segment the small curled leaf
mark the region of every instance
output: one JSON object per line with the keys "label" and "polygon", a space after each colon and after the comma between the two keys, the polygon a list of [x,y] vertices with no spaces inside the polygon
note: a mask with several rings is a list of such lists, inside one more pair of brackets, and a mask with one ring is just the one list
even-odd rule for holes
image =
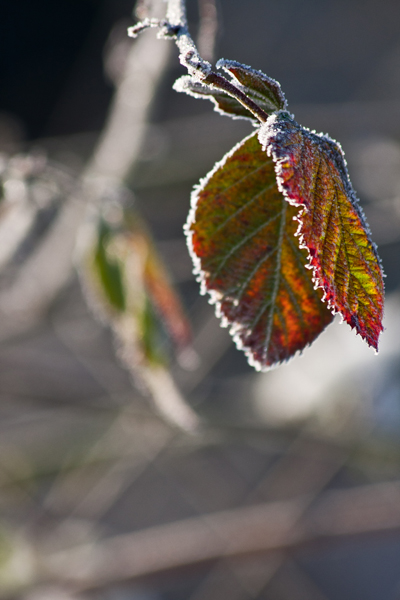
{"label": "small curled leaf", "polygon": [[196,80],[190,76],[182,76],[173,84],[173,89],[178,92],[183,92],[194,97],[210,100],[213,102],[216,111],[224,115],[230,116],[233,118],[250,119],[251,121],[255,121],[255,119],[251,112],[246,109],[242,104],[228,94],[220,90],[204,84]]}
{"label": "small curled leaf", "polygon": [[250,363],[258,369],[266,369],[288,359],[313,341],[333,318],[326,305],[321,302],[321,291],[314,289],[310,271],[306,269],[307,253],[298,247],[298,241],[294,236],[297,226],[293,219],[299,210],[289,204],[277,187],[273,161],[263,151],[255,133],[239,144],[223,159],[194,192],[192,199],[193,204],[186,227],[189,245],[195,265],[195,270],[202,284],[202,293],[208,292],[217,307],[217,314],[222,316],[224,325],[228,326],[238,347],[244,349]]}
{"label": "small curled leaf", "polygon": [[[262,73],[235,61],[221,60],[216,64],[218,68],[223,68],[229,77],[227,81],[233,83],[236,89],[243,93],[268,115],[281,109],[285,109],[287,105],[284,95],[278,82]],[[215,110],[221,114],[227,115],[233,118],[249,119],[253,122],[258,122],[250,111],[237,100],[226,92],[207,81],[207,76],[202,82],[190,76],[183,76],[175,82],[173,87],[175,91],[184,92],[194,97],[212,100],[215,106]]]}
{"label": "small curled leaf", "polygon": [[331,309],[342,314],[343,319],[363,337],[369,345],[377,349],[379,335],[383,328],[382,324],[384,293],[383,275],[379,257],[368,227],[349,178],[343,153],[338,143],[327,136],[319,135],[300,126],[286,113],[279,113],[270,117],[260,130],[259,139],[275,163],[278,186],[291,205],[302,208],[298,214],[300,245],[308,249],[309,263],[313,270],[316,283],[324,290],[324,297]]}
{"label": "small curled leaf", "polygon": [[256,70],[249,66],[240,63],[236,61],[222,59],[217,62],[217,68],[222,68],[227,72],[231,74],[233,78],[233,83],[237,83],[241,85],[243,91],[267,113],[274,112],[278,110],[285,110],[287,107],[287,102],[280,85],[277,81],[265,75],[262,71]]}

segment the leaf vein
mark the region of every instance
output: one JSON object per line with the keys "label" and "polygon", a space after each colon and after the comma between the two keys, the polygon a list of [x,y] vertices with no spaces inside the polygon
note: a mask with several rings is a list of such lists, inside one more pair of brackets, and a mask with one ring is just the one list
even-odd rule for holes
{"label": "leaf vein", "polygon": [[[347,231],[349,240],[351,241],[356,250],[365,270],[367,271],[370,277],[375,283],[377,286],[377,281],[375,275],[371,270],[368,261],[362,252],[359,245],[357,243],[353,234],[345,228],[341,210],[341,205],[338,201],[338,212],[341,228],[341,232]],[[346,237],[344,237],[344,253],[346,260],[347,269],[349,274],[349,279],[347,287],[346,300],[347,303],[347,295],[351,279],[357,279],[366,295],[377,310],[379,310],[379,306],[375,302],[373,297],[368,292],[360,279],[351,268],[351,262],[348,249],[349,242],[346,242]],[[353,209],[353,206],[345,191],[345,197]],[[337,184],[334,178],[334,185],[337,192]],[[354,282],[350,288],[354,290]],[[369,241],[366,233],[363,229],[365,235]],[[336,267],[335,272],[336,274]]]}
{"label": "leaf vein", "polygon": [[320,171],[321,165],[321,157],[319,153],[318,155],[318,165],[316,171],[314,183],[313,188],[310,195],[313,199],[312,216],[312,230],[314,227],[316,210],[315,207],[315,201],[314,197],[317,185],[317,182]]}
{"label": "leaf vein", "polygon": [[296,311],[303,326],[305,326],[305,323],[303,313],[295,295],[292,289],[292,288],[283,274],[282,275],[282,282],[283,284],[286,288],[288,292],[295,310]]}
{"label": "leaf vein", "polygon": [[244,283],[238,289],[238,293],[237,300],[240,301],[242,297],[247,286],[251,280],[262,264],[276,252],[278,248],[276,246],[272,250],[268,252],[263,256],[258,261],[248,277],[246,279]]}
{"label": "leaf vein", "polygon": [[[243,177],[239,179],[234,181],[233,183],[222,189],[215,194],[214,198],[218,198],[224,195],[229,191],[244,182],[248,178],[256,174],[264,168],[270,161],[269,157],[262,163],[262,165],[247,173]],[[229,165],[231,169],[233,165]]]}
{"label": "leaf vein", "polygon": [[253,237],[259,233],[263,228],[267,226],[275,220],[281,215],[283,211],[281,211],[263,223],[249,234],[245,237],[241,239],[239,243],[234,246],[222,259],[220,263],[214,273],[214,277],[212,279],[210,283],[214,281],[230,257]]}
{"label": "leaf vein", "polygon": [[263,359],[265,363],[267,356],[272,333],[273,319],[274,311],[279,288],[281,269],[282,243],[284,236],[284,229],[286,222],[287,203],[285,201],[284,207],[281,213],[282,217],[280,226],[278,242],[277,264],[276,265],[274,286],[271,298],[271,310],[268,316],[264,347]]}
{"label": "leaf vein", "polygon": [[259,193],[254,196],[248,201],[225,219],[222,223],[217,226],[210,236],[210,239],[212,239],[218,231],[219,231],[231,220],[239,215],[244,209],[249,207],[252,203],[264,193],[272,188],[276,185],[275,181],[270,185],[264,187]]}

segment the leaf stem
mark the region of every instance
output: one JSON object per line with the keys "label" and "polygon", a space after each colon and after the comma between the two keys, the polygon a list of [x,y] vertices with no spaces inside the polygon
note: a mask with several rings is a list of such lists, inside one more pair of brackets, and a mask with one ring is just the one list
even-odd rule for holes
{"label": "leaf stem", "polygon": [[240,90],[224,77],[219,74],[212,71],[203,81],[203,83],[207,83],[215,87],[224,91],[237,100],[255,116],[261,123],[265,123],[268,118],[268,114],[263,110],[252,100],[248,97]]}

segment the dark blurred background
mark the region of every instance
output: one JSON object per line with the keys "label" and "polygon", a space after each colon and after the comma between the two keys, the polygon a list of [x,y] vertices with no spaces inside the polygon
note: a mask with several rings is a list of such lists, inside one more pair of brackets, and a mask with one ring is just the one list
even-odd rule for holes
{"label": "dark blurred background", "polygon": [[[34,324],[0,336],[0,597],[27,600],[217,600],[371,600],[400,598],[400,342],[400,4],[394,0],[280,0],[218,0],[217,58],[234,59],[258,69],[279,80],[298,122],[339,139],[346,153],[350,175],[366,213],[386,271],[387,306],[379,356],[337,320],[302,356],[268,374],[255,373],[218,323],[206,299],[199,296],[182,232],[192,187],[237,142],[251,131],[251,124],[216,115],[210,103],[175,93],[170,87],[183,72],[175,51],[159,86],[141,153],[129,181],[138,209],[146,219],[190,317],[199,364],[192,372],[172,363],[171,370],[186,399],[207,425],[195,436],[179,431],[159,417],[148,397],[117,360],[111,333],[90,314],[75,274]],[[106,120],[115,88],[114,81],[133,42],[124,33],[133,22],[131,1],[123,0],[0,1],[0,150],[6,155],[30,152],[44,154],[75,179],[91,156]],[[142,556],[141,568],[116,569],[85,586],[69,581],[67,574],[89,565],[97,551],[124,534],[130,535],[124,555]],[[195,37],[199,24],[197,0],[188,0],[190,27]],[[257,507],[287,511],[287,502],[293,502],[291,517],[266,513],[265,522]],[[235,539],[221,537],[228,509]],[[58,556],[50,578],[42,565]],[[159,526],[151,539],[134,535]],[[201,546],[203,528],[210,537],[210,548]],[[72,552],[84,545],[86,554]]]}

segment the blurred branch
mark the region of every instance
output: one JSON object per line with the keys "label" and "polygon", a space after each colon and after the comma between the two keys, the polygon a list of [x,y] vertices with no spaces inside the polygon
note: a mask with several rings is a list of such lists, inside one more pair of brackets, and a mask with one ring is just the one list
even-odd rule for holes
{"label": "blurred branch", "polygon": [[[155,94],[155,90],[169,58],[169,44],[159,44],[152,35],[145,35],[133,45],[128,57],[126,67],[111,107],[108,120],[92,159],[84,171],[74,191],[65,201],[53,225],[40,245],[26,261],[12,285],[0,293],[0,310],[1,320],[0,337],[5,338],[25,330],[35,324],[51,302],[65,284],[72,272],[74,250],[76,242],[76,232],[86,213],[88,205],[96,203],[107,194],[112,196],[115,186],[120,186],[138,157],[145,132],[147,119]],[[165,5],[161,0],[156,0],[152,3],[159,10]]]}
{"label": "blurred branch", "polygon": [[[122,411],[118,417],[102,437],[100,437],[86,455],[84,464],[78,466],[70,473],[61,473],[55,480],[44,501],[45,509],[55,514],[63,513],[65,516],[61,528],[76,518],[84,517],[93,521],[101,519],[123,493],[146,469],[151,462],[172,443],[176,434],[172,429],[157,422],[150,425],[136,415],[133,416],[129,408]],[[75,490],[74,501],[68,505],[68,499],[71,495],[71,489]]]}
{"label": "blurred branch", "polygon": [[54,225],[48,233],[43,242],[21,268],[16,279],[10,287],[0,293],[0,311],[1,321],[0,338],[5,338],[18,334],[34,325],[57,294],[64,286],[72,271],[72,258],[76,240],[76,232],[84,214],[84,206],[81,198],[74,195],[66,201]]}
{"label": "blurred branch", "polygon": [[[150,356],[152,350],[146,347],[146,337],[150,332],[152,317],[146,320],[148,298],[155,304],[164,322],[171,325],[176,338],[178,325],[184,321],[183,313],[154,250],[151,250],[151,241],[144,231],[134,233],[129,229],[134,221],[136,230],[140,229],[139,219],[125,219],[120,205],[117,216],[112,215],[110,223],[105,226],[115,230],[117,245],[124,256],[109,256],[105,237],[100,243],[103,267],[119,272],[121,277],[121,305],[103,311],[115,334],[120,348],[120,356],[135,377],[139,377],[150,392],[159,411],[174,424],[187,430],[194,430],[198,424],[198,417],[186,404],[165,365]],[[149,111],[155,96],[156,87],[168,61],[167,45],[158,42],[149,32],[145,37],[135,44],[128,58],[125,74],[119,85],[104,133],[83,178],[85,189],[96,202],[93,218],[84,229],[81,238],[80,253],[89,257],[89,261],[84,258],[88,267],[83,273],[89,283],[96,284],[95,279],[89,275],[90,265],[96,267],[96,261],[90,261],[91,246],[98,235],[98,219],[102,200],[117,205],[121,203],[118,193],[138,157],[143,143]],[[166,5],[160,0],[155,0],[150,7],[155,15]],[[149,12],[149,3],[140,3],[139,12]],[[105,287],[100,277],[98,291]]]}
{"label": "blurred branch", "polygon": [[126,580],[149,575],[157,572],[191,565],[224,557],[242,556],[292,548],[333,538],[366,534],[389,532],[400,528],[400,482],[362,486],[356,489],[325,492],[300,521],[299,516],[310,501],[307,495],[291,500],[264,504],[196,517],[84,545],[71,550],[53,553],[49,556],[43,556],[41,562],[41,574],[45,579],[67,582],[78,590],[95,588]]}
{"label": "blurred branch", "polygon": [[[124,234],[123,206],[125,199],[123,185],[130,171],[136,162],[143,144],[149,114],[156,96],[156,90],[169,59],[170,45],[161,43],[148,31],[131,48],[112,103],[108,119],[92,158],[80,178],[78,186],[65,201],[47,234],[19,270],[12,284],[0,294],[0,311],[4,317],[0,336],[7,337],[23,331],[34,324],[67,281],[71,273],[77,230],[83,221],[84,225],[80,231],[78,249],[81,260],[98,238],[98,226],[106,211],[117,229],[121,228],[121,240]],[[136,255],[137,276],[133,282],[132,299],[138,298],[137,288],[143,286],[142,306],[136,302],[136,315],[128,315],[129,309],[120,315],[115,312],[106,316],[123,348],[125,362],[133,374],[137,375],[138,356],[147,354],[141,352],[146,343],[144,327],[145,309],[148,294],[159,301],[157,307],[175,335],[185,342],[183,331],[176,329],[184,322],[183,312],[154,249],[150,252],[150,236],[147,241],[146,252],[141,252],[133,245],[127,248],[129,240],[126,235],[125,249],[131,258]],[[185,403],[166,368],[158,364],[155,370],[145,358],[140,365],[142,374],[159,410],[175,424],[191,430],[197,425],[197,417]],[[106,249],[101,238],[102,268],[117,269],[112,257],[107,265]],[[151,4],[152,11],[158,15],[165,7],[163,0],[154,0]],[[21,222],[22,234],[28,229],[33,218],[25,211],[28,218]],[[9,181],[15,186],[24,186],[22,181]],[[109,290],[115,282],[109,282]]]}
{"label": "blurred branch", "polygon": [[[133,45],[128,57],[124,75],[113,100],[108,120],[97,147],[83,177],[85,184],[95,183],[96,192],[99,180],[104,185],[112,183],[122,184],[136,160],[138,156],[142,145],[149,113],[155,97],[155,91],[169,59],[170,49],[169,45],[158,43],[150,33]],[[162,0],[157,0],[155,4],[163,5]]]}
{"label": "blurred branch", "polygon": [[17,155],[9,159],[5,159],[1,169],[1,185],[3,189],[0,229],[0,261],[2,269],[2,276],[0,292],[0,338],[4,338],[22,331],[33,325],[70,273],[71,257],[75,242],[74,233],[82,216],[76,194],[76,183],[70,174],[60,167],[48,164],[44,156],[36,155]]}
{"label": "blurred branch", "polygon": [[[316,444],[303,433],[300,433],[279,460],[268,470],[267,474],[256,486],[247,493],[244,504],[250,504],[256,498],[265,498],[269,501],[303,497],[308,498],[298,516],[298,521],[302,519],[309,506],[315,501],[322,490],[327,485],[343,466],[349,456],[342,449]],[[245,564],[243,568],[239,568],[243,560],[231,557],[220,559],[209,573],[199,589],[190,600],[212,600],[220,597],[218,585],[219,575],[224,569],[231,572],[230,577],[235,583],[234,589],[245,590],[249,587],[249,579]],[[255,596],[271,582],[277,573],[287,562],[287,554],[283,548],[270,552],[267,560],[262,560],[263,567],[256,577],[250,576],[251,593]],[[249,595],[238,592],[238,600],[243,600]]]}
{"label": "blurred branch", "polygon": [[218,18],[215,0],[198,0],[199,5],[200,25],[197,40],[200,55],[210,62],[214,59],[216,38],[218,30]]}

